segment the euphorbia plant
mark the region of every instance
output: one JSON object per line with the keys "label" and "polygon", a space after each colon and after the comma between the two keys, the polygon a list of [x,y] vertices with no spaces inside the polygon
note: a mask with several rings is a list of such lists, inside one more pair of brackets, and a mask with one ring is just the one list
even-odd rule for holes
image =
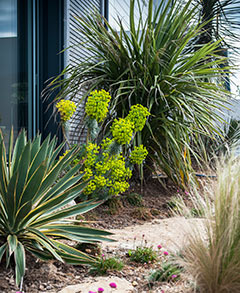
{"label": "euphorbia plant", "polygon": [[[84,173],[84,179],[90,180],[84,191],[85,194],[99,198],[106,199],[110,196],[125,192],[129,187],[128,181],[131,177],[134,164],[141,165],[145,159],[148,153],[145,147],[141,144],[139,147],[133,146],[134,137],[138,132],[142,131],[147,119],[150,114],[147,108],[139,104],[132,106],[128,114],[125,118],[116,118],[108,123],[108,129],[104,135],[102,130],[102,126],[108,114],[108,109],[111,98],[110,94],[104,90],[99,91],[95,90],[89,94],[86,104],[86,114],[85,121],[88,128],[88,133],[86,145],[81,146],[82,154],[79,159],[83,161],[83,167],[80,172]],[[64,116],[58,106],[61,117]],[[61,100],[56,106],[63,102]]]}
{"label": "euphorbia plant", "polygon": [[[8,151],[6,152],[5,146],[2,134],[0,136],[0,262],[5,254],[6,265],[9,265],[11,257],[14,256],[16,277],[16,283],[19,284],[24,277],[26,260],[25,253],[27,251],[43,260],[55,259],[72,264],[86,264],[93,263],[97,260],[79,251],[60,241],[60,239],[64,239],[82,242],[98,242],[104,240],[111,240],[106,238],[110,233],[80,225],[77,221],[69,218],[75,215],[84,213],[98,206],[102,202],[90,201],[84,201],[78,204],[70,206],[68,204],[77,197],[81,197],[82,192],[88,183],[78,171],[82,164],[78,164],[66,172],[66,167],[70,164],[77,152],[76,147],[71,150],[62,158],[56,161],[56,159],[63,146],[63,144],[56,148],[56,138],[50,141],[49,136],[41,145],[41,135],[38,135],[33,141],[27,140],[25,131],[22,131],[17,138],[14,145],[13,130],[10,135]],[[65,170],[63,175],[59,176],[63,170]]]}

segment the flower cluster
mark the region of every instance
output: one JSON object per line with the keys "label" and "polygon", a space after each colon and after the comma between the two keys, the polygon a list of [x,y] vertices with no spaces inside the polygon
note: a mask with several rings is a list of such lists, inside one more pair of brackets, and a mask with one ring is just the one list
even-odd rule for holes
{"label": "flower cluster", "polygon": [[[102,288],[98,288],[98,291],[97,292],[95,291],[89,291],[88,293],[99,293],[104,292],[104,289]],[[117,284],[113,282],[112,281],[109,285],[111,288],[116,289],[117,288]]]}
{"label": "flower cluster", "polygon": [[99,122],[101,122],[106,116],[108,112],[108,108],[111,97],[109,93],[104,90],[102,90],[98,91],[96,90],[91,92],[87,100],[85,110],[88,116],[95,119]]}
{"label": "flower cluster", "polygon": [[60,114],[62,122],[65,122],[69,120],[72,116],[76,110],[76,106],[75,103],[69,100],[61,100],[56,104],[56,109],[57,107],[58,111]]}
{"label": "flower cluster", "polygon": [[148,153],[147,149],[142,145],[139,146],[134,148],[134,149],[131,154],[130,159],[131,163],[136,164],[142,164],[142,163],[146,157]]}
{"label": "flower cluster", "polygon": [[139,104],[132,106],[128,115],[127,118],[128,119],[133,123],[134,127],[134,131],[137,132],[142,130],[146,122],[147,117],[150,115],[150,114],[147,108]]}
{"label": "flower cluster", "polygon": [[131,121],[127,119],[120,118],[119,120],[115,119],[111,127],[112,134],[115,141],[120,144],[125,144],[129,143],[132,137],[133,133],[133,125]]}
{"label": "flower cluster", "polygon": [[107,189],[110,195],[114,195],[125,192],[129,187],[127,180],[131,177],[132,174],[130,169],[126,167],[125,158],[121,155],[109,155],[109,147],[112,140],[105,139],[99,147],[95,144],[91,143],[87,146],[84,167],[84,179],[90,179],[90,181],[85,189],[85,194],[90,194],[94,192],[100,190]]}

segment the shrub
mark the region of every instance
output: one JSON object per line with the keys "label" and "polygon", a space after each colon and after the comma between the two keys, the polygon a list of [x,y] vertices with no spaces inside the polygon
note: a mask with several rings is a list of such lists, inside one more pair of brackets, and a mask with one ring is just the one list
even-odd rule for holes
{"label": "shrub", "polygon": [[217,177],[217,182],[205,192],[205,202],[199,202],[204,212],[205,220],[203,223],[204,231],[194,228],[188,238],[188,244],[182,252],[183,259],[180,262],[188,273],[192,275],[196,281],[196,285],[200,292],[209,293],[221,293],[228,292],[235,293],[240,292],[240,239],[239,235],[240,227],[240,169],[239,158],[231,159],[226,163],[218,166]]}
{"label": "shrub", "polygon": [[118,259],[114,257],[112,257],[108,258],[103,255],[97,260],[99,261],[91,265],[90,273],[95,274],[105,275],[106,274],[110,271],[121,271],[124,266],[123,262]]}
{"label": "shrub", "polygon": [[96,259],[71,247],[65,243],[60,242],[60,239],[83,242],[97,242],[108,239],[104,237],[110,235],[110,233],[80,225],[69,218],[75,215],[82,214],[98,206],[102,202],[87,201],[71,206],[68,205],[71,201],[80,196],[87,184],[83,179],[83,175],[76,172],[81,168],[80,164],[69,170],[62,173],[74,158],[77,152],[75,147],[57,162],[56,159],[63,146],[63,144],[56,148],[56,138],[50,141],[50,136],[41,144],[41,135],[38,135],[33,141],[27,140],[25,131],[22,131],[17,138],[15,144],[13,142],[13,130],[11,131],[7,156],[2,134],[0,138],[0,247],[0,262],[4,254],[5,255],[7,267],[11,259],[14,255],[15,264],[16,282],[18,285],[24,278],[26,258],[24,254],[28,251],[42,260],[56,259],[62,262],[73,264],[86,264],[95,263]]}
{"label": "shrub", "polygon": [[130,205],[140,207],[144,206],[143,205],[143,199],[141,195],[137,193],[131,193],[126,195],[126,199]]}

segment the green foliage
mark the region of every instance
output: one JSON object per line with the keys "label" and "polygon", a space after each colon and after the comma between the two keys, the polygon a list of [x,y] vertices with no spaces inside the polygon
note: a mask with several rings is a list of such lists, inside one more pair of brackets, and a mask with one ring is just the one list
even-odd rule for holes
{"label": "green foliage", "polygon": [[239,157],[235,158],[231,158],[227,163],[225,159],[223,164],[219,164],[217,170],[217,182],[215,182],[205,190],[204,201],[198,201],[199,206],[204,212],[204,220],[200,226],[190,226],[191,229],[186,240],[187,246],[181,251],[182,257],[179,261],[189,275],[192,275],[200,292],[209,293],[219,293],[230,292],[235,293],[240,292],[240,280],[239,276],[240,268],[240,256],[239,252],[240,246],[240,239],[239,235],[240,227],[240,170]]}
{"label": "green foliage", "polygon": [[[217,110],[221,110],[225,101],[224,78],[230,69],[226,66],[227,59],[217,54],[219,47],[219,42],[213,42],[198,46],[194,46],[194,40],[201,35],[204,24],[201,25],[193,21],[199,12],[199,5],[192,6],[190,0],[186,2],[174,0],[160,1],[159,7],[153,12],[153,0],[148,1],[148,14],[145,20],[142,13],[140,1],[131,0],[129,15],[130,28],[125,29],[119,20],[119,32],[115,31],[107,21],[97,14],[87,17],[81,17],[77,18],[79,30],[87,41],[78,45],[93,53],[94,57],[75,65],[67,67],[50,85],[52,90],[61,87],[57,98],[68,96],[73,99],[79,88],[86,84],[91,85],[85,96],[94,88],[109,88],[112,96],[111,107],[111,113],[117,112],[117,116],[122,117],[128,115],[131,106],[139,104],[146,107],[151,114],[146,125],[141,133],[134,138],[135,145],[145,144],[150,155],[147,161],[148,165],[153,168],[153,163],[175,182],[181,185],[188,184],[192,170],[191,157],[193,156],[199,161],[198,154],[191,148],[192,142],[198,143],[198,135],[203,134],[209,136],[219,131],[216,120],[221,120]],[[134,15],[139,15],[139,22],[135,22]]]}
{"label": "green foliage", "polygon": [[180,274],[182,270],[179,266],[173,263],[169,262],[166,262],[161,265],[161,269],[156,270],[152,272],[151,273],[148,279],[150,283],[153,283],[157,281],[165,282],[168,281],[176,281],[180,279]]}
{"label": "green foliage", "polygon": [[237,8],[240,4],[239,0],[227,0],[229,1],[221,0],[203,0],[199,2],[198,0],[193,0],[193,3],[198,3],[199,5],[200,18],[205,24],[202,30],[202,32],[198,40],[199,44],[207,43],[213,40],[221,40],[221,48],[226,52],[226,48],[233,48],[232,53],[238,54],[238,48],[235,47],[239,39],[239,32],[240,24],[237,20]]}
{"label": "green foliage", "polygon": [[101,202],[92,201],[84,201],[78,204],[71,206],[68,205],[71,201],[80,196],[87,184],[83,179],[83,175],[78,173],[81,165],[80,164],[66,171],[66,169],[74,158],[77,153],[77,147],[70,150],[64,157],[57,161],[55,160],[64,145],[62,144],[56,148],[57,141],[55,137],[51,142],[49,136],[41,145],[41,135],[39,135],[32,141],[27,141],[25,130],[21,132],[14,143],[13,134],[13,129],[10,135],[8,151],[8,158],[3,139],[1,134],[0,141],[0,217],[0,262],[4,254],[5,255],[7,267],[9,265],[11,257],[14,256],[15,264],[16,283],[19,284],[23,278],[25,271],[26,260],[25,253],[27,251],[43,260],[56,259],[62,262],[73,264],[84,264],[95,263],[95,259],[59,241],[61,239],[82,242],[90,242],[92,243],[107,240],[106,236],[110,235],[110,233],[80,225],[73,220],[69,219],[71,216],[82,214],[97,207]]}
{"label": "green foliage", "polygon": [[154,251],[152,247],[140,246],[142,247],[138,247],[134,250],[129,250],[128,253],[130,260],[139,263],[147,263],[151,262],[151,263],[156,261],[158,256],[156,251]]}
{"label": "green foliage", "polygon": [[141,195],[136,193],[131,193],[126,195],[126,199],[130,205],[140,207],[144,206],[143,205],[143,199]]}
{"label": "green foliage", "polygon": [[108,213],[112,215],[119,214],[119,213],[122,209],[123,207],[122,198],[120,196],[114,196],[116,197],[112,197],[107,200],[104,204],[104,205],[108,206],[107,214]]}
{"label": "green foliage", "polygon": [[118,259],[114,257],[106,258],[104,255],[100,257],[96,263],[91,265],[90,273],[94,274],[103,275],[107,274],[110,271],[120,271],[122,270],[124,266],[123,262]]}

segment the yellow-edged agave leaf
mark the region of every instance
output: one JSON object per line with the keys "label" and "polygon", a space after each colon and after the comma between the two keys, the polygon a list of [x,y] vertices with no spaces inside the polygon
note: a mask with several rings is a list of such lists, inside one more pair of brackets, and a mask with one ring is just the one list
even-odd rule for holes
{"label": "yellow-edged agave leaf", "polygon": [[6,244],[8,243],[4,243],[0,248],[0,263],[1,261],[3,256],[6,251],[8,245]]}
{"label": "yellow-edged agave leaf", "polygon": [[19,159],[21,155],[22,151],[26,144],[27,138],[26,140],[26,135],[25,130],[22,130],[17,138],[13,149],[12,160],[11,165],[10,163],[11,168],[10,170],[10,174],[13,175],[17,168],[19,163]]}
{"label": "yellow-edged agave leaf", "polygon": [[38,134],[34,139],[32,143],[31,154],[31,162],[33,162],[33,160],[40,148],[41,142],[41,134]]}
{"label": "yellow-edged agave leaf", "polygon": [[53,240],[53,241],[58,248],[58,249],[62,251],[62,256],[66,258],[68,257],[71,258],[78,260],[79,263],[81,263],[81,261],[86,262],[84,263],[95,262],[96,260],[96,259],[88,255],[87,254],[80,251],[65,244],[55,240]]}
{"label": "yellow-edged agave leaf", "polygon": [[3,194],[3,199],[6,204],[7,185],[7,177],[6,168],[4,168],[4,153],[3,140],[1,140],[0,143],[0,189],[2,196]]}
{"label": "yellow-edged agave leaf", "polygon": [[24,275],[25,271],[25,262],[26,264],[25,252],[24,247],[21,242],[18,242],[16,249],[14,250],[15,268],[15,274],[16,282],[18,285],[21,281]]}
{"label": "yellow-edged agave leaf", "polygon": [[75,205],[61,210],[50,215],[44,216],[37,219],[32,223],[32,226],[37,227],[39,227],[39,225],[47,224],[48,223],[53,222],[66,218],[77,215],[78,214],[82,214],[87,212],[95,208],[101,204],[103,202],[98,202],[96,203],[92,201],[88,201],[90,202],[86,202],[80,203]]}
{"label": "yellow-edged agave leaf", "polygon": [[42,144],[41,146],[38,150],[36,154],[31,163],[31,165],[29,169],[28,180],[30,179],[42,162],[46,160],[46,158],[48,155],[48,150],[50,138],[49,135]]}
{"label": "yellow-edged agave leaf", "polygon": [[[80,174],[81,164],[73,168],[69,167],[71,163],[78,151],[77,147],[72,149],[69,153],[60,160],[55,160],[63,147],[63,144],[56,148],[56,137],[51,142],[49,136],[41,145],[41,137],[39,134],[33,141],[27,140],[25,131],[22,131],[17,138],[15,144],[13,142],[13,131],[10,135],[9,151],[8,160],[6,158],[6,152],[2,136],[0,133],[0,237],[1,241],[0,254],[0,262],[5,254],[7,267],[9,265],[11,256],[14,254],[15,264],[16,280],[17,286],[22,281],[24,276],[26,259],[25,254],[25,249],[43,260],[54,259],[68,262],[74,264],[85,264],[95,262],[95,259],[64,244],[61,244],[60,239],[65,239],[89,242],[112,241],[106,237],[110,235],[109,233],[95,229],[80,227],[79,223],[71,224],[64,224],[64,220],[72,216],[86,212],[98,206],[102,202],[86,201],[70,206],[66,206],[67,204],[81,195],[88,182],[83,180],[83,174]],[[57,242],[54,238],[58,238]]]}
{"label": "yellow-edged agave leaf", "polygon": [[16,236],[14,235],[9,235],[7,238],[8,245],[9,249],[9,257],[10,257],[17,247],[18,243],[18,240]]}

